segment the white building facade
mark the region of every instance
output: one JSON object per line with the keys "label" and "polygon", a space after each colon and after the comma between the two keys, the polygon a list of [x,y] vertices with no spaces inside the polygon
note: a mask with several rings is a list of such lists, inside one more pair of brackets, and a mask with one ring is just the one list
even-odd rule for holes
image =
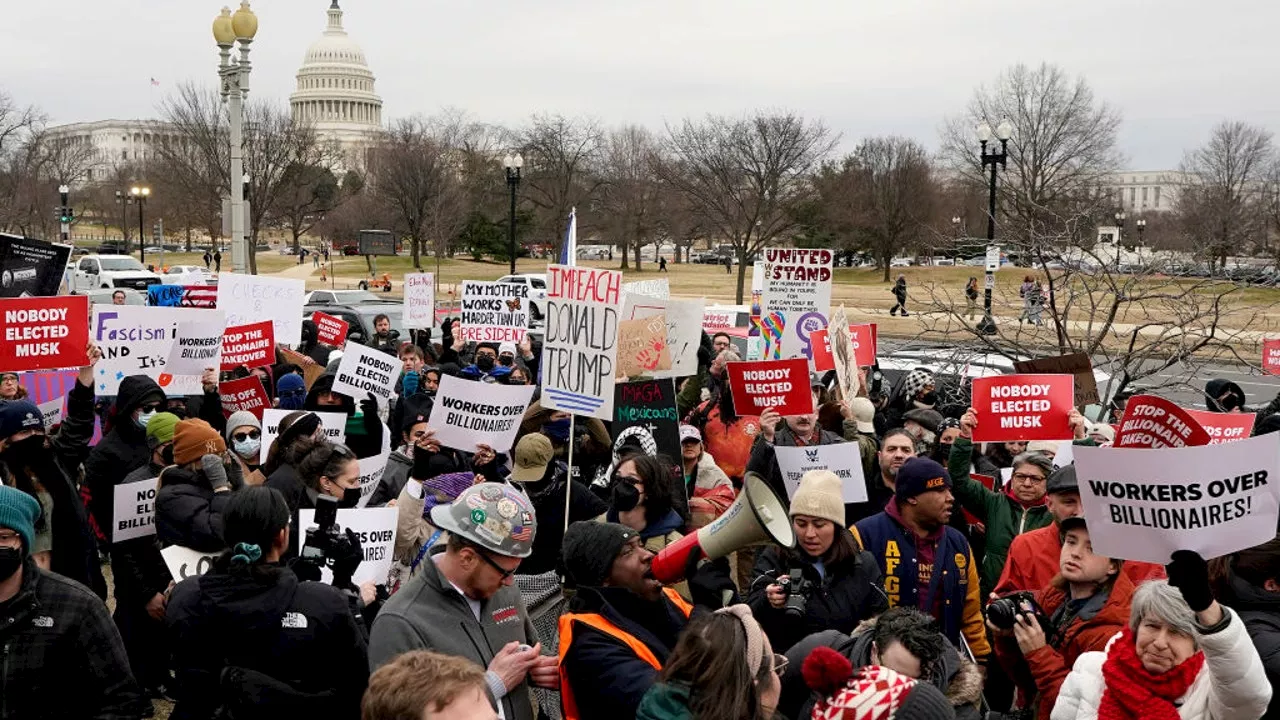
{"label": "white building facade", "polygon": [[1167,212],[1176,208],[1178,194],[1185,181],[1183,173],[1174,170],[1162,171],[1130,171],[1119,173],[1114,177],[1109,188],[1114,195],[1118,209],[1123,209],[1126,213]]}
{"label": "white building facade", "polygon": [[77,148],[86,148],[84,173],[79,177],[69,179],[74,187],[111,179],[118,168],[145,163],[154,158],[157,145],[166,138],[177,137],[171,126],[157,120],[103,120],[91,122],[74,123],[49,128],[45,135],[46,141],[54,145],[71,145]]}

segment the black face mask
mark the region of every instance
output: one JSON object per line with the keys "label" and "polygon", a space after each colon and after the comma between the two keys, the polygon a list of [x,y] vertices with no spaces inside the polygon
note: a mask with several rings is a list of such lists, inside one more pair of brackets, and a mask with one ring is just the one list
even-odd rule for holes
{"label": "black face mask", "polygon": [[624,512],[632,510],[637,507],[640,501],[640,497],[639,490],[631,482],[623,481],[619,481],[614,486],[612,492],[612,505],[615,510],[619,512]]}
{"label": "black face mask", "polygon": [[5,547],[0,549],[0,582],[7,580],[22,566],[24,560],[22,548]]}
{"label": "black face mask", "polygon": [[344,489],[342,497],[339,499],[338,506],[340,508],[348,509],[357,507],[358,503],[361,498],[361,487],[349,488]]}
{"label": "black face mask", "polygon": [[498,361],[500,365],[509,367],[514,365],[514,356],[501,356]]}
{"label": "black face mask", "polygon": [[51,459],[45,444],[46,437],[40,433],[19,441],[9,443],[0,455],[0,460],[14,472],[22,468],[30,468],[35,467]]}
{"label": "black face mask", "polygon": [[920,404],[932,407],[937,403],[937,392],[930,392],[918,397],[916,402],[920,403]]}
{"label": "black face mask", "polygon": [[940,443],[934,453],[934,460],[945,467],[950,457],[952,445],[951,443]]}
{"label": "black face mask", "polygon": [[495,359],[487,354],[482,356],[477,356],[475,360],[476,367],[481,371],[486,373],[492,370],[495,366]]}

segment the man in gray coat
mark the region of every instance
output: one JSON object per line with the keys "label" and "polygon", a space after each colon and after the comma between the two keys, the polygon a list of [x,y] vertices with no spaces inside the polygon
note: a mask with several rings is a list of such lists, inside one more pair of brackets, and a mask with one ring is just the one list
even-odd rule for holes
{"label": "man in gray coat", "polygon": [[533,504],[519,489],[500,483],[480,483],[464,490],[452,504],[432,507],[430,522],[449,533],[447,544],[431,549],[430,562],[422,562],[413,577],[383,607],[373,625],[369,645],[370,670],[375,670],[404,652],[425,649],[466,658],[486,668],[486,682],[500,716],[506,720],[535,720],[529,686],[559,689],[556,655],[545,655],[513,577],[522,560],[530,555],[536,526]]}

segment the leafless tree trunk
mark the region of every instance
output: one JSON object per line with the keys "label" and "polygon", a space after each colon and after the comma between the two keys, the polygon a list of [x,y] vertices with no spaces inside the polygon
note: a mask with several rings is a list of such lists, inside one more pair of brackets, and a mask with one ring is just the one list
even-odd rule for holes
{"label": "leafless tree trunk", "polygon": [[[570,211],[575,207],[585,211],[597,197],[600,184],[598,168],[605,136],[597,121],[590,119],[573,119],[555,116],[534,116],[531,126],[520,133],[520,143],[525,162],[521,185],[525,199],[536,208],[540,236],[558,253],[566,235]],[[589,232],[598,219],[589,212],[582,212],[578,218],[579,237]]]}
{"label": "leafless tree trunk", "polygon": [[1241,122],[1227,121],[1216,126],[1207,143],[1185,155],[1181,168],[1185,183],[1179,192],[1177,214],[1183,232],[1195,247],[1207,249],[1211,270],[1215,263],[1224,268],[1229,254],[1242,252],[1251,245],[1265,246],[1266,222],[1266,180],[1276,161],[1271,132]]}
{"label": "leafless tree trunk", "polygon": [[393,123],[371,154],[370,181],[374,198],[384,206],[395,221],[395,228],[410,238],[414,268],[421,268],[422,244],[429,230],[432,212],[441,197],[456,180],[450,164],[450,149],[436,133],[429,121],[422,118],[410,118]]}
{"label": "leafless tree trunk", "polygon": [[603,219],[601,225],[610,240],[616,240],[621,250],[621,269],[629,269],[627,251],[631,248],[635,254],[635,270],[641,270],[641,247],[656,234],[662,212],[660,187],[655,169],[658,163],[659,146],[652,134],[642,126],[630,125],[611,131],[605,140],[601,172],[600,199]]}

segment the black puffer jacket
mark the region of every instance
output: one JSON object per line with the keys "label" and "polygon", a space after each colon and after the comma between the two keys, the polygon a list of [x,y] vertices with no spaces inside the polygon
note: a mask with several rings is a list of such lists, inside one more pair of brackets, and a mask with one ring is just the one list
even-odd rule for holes
{"label": "black puffer jacket", "polygon": [[[1242,619],[1263,663],[1267,678],[1273,688],[1280,684],[1280,593],[1269,592],[1251,584],[1232,573],[1229,579],[1231,592],[1236,596],[1230,605]],[[1273,696],[1267,712],[1260,720],[1280,720],[1280,698]]]}
{"label": "black puffer jacket", "polygon": [[368,679],[367,641],[342,591],[321,583],[301,582],[293,572],[276,564],[231,568],[227,556],[216,561],[210,573],[182,581],[175,587],[167,607],[166,620],[174,654],[178,699],[172,718],[176,720],[208,720],[223,705],[233,710],[232,718],[270,718],[303,717],[315,720],[359,718],[359,704]]}
{"label": "black puffer jacket", "polygon": [[202,474],[172,465],[161,472],[155,506],[157,534],[162,546],[178,545],[202,552],[216,552],[227,548],[222,538],[223,528],[222,513],[231,492],[214,492],[207,478]]}
{"label": "black puffer jacket", "polygon": [[[172,577],[160,552],[160,545],[157,537],[153,535],[123,541],[113,545],[111,555],[115,597],[118,605],[123,604],[141,606],[167,589]],[[156,478],[163,469],[153,463],[136,470],[126,477],[126,484]]]}
{"label": "black puffer jacket", "polygon": [[146,441],[145,430],[137,426],[130,415],[135,409],[149,401],[164,402],[164,392],[152,378],[142,375],[125,377],[120,385],[114,406],[114,419],[112,428],[93,449],[85,462],[85,481],[91,491],[90,510],[109,542],[112,536],[115,486],[119,485],[129,473],[148,464],[151,454]]}

